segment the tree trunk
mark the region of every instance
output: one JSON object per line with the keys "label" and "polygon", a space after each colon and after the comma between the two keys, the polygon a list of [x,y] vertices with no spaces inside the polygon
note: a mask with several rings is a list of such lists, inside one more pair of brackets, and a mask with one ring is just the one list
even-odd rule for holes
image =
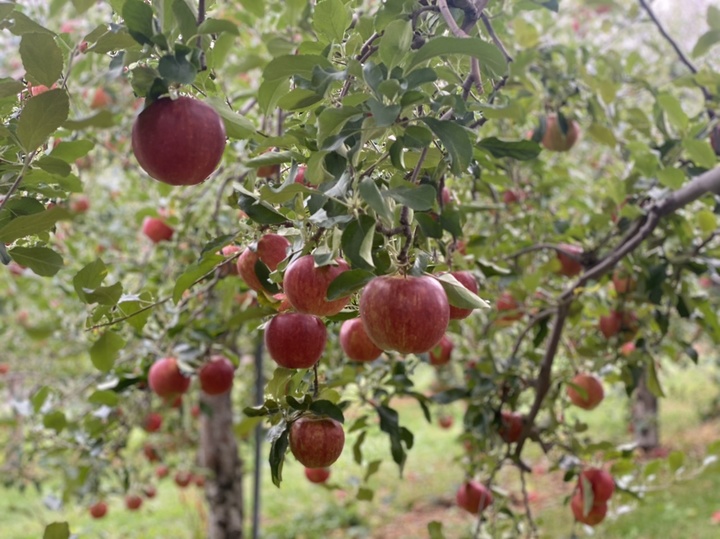
{"label": "tree trunk", "polygon": [[633,396],[631,411],[631,418],[635,440],[639,447],[648,452],[659,447],[658,399],[649,389],[647,385],[647,370],[644,370]]}
{"label": "tree trunk", "polygon": [[206,485],[206,496],[209,507],[208,539],[243,539],[243,507],[242,484],[243,470],[233,429],[233,419],[231,397],[231,391],[221,395],[211,396],[202,393],[201,400],[203,411],[201,418],[201,433],[200,464],[208,469],[209,475]]}

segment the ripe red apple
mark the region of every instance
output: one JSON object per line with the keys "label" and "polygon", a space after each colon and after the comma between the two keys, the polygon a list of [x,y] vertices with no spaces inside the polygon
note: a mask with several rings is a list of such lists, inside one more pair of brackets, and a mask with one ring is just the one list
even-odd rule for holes
{"label": "ripe red apple", "polygon": [[289,442],[291,451],[297,460],[307,468],[323,468],[332,465],[339,457],[342,452],[345,441],[345,434],[341,423],[329,417],[303,416],[293,422],[290,429]]}
{"label": "ripe red apple", "polygon": [[[280,164],[273,164],[271,165],[264,165],[257,167],[256,174],[258,178],[269,178],[277,175],[280,171]],[[275,151],[275,148],[268,148],[264,153]]]}
{"label": "ripe red apple", "polygon": [[429,276],[416,277],[408,276],[381,276],[373,279],[365,286],[361,294],[359,311],[366,332],[371,340],[380,348],[386,350],[395,350],[405,354],[427,352],[437,344],[446,332],[449,320],[449,304],[444,290],[437,280]]}
{"label": "ripe red apple", "polygon": [[104,108],[111,104],[111,99],[109,95],[102,87],[98,87],[98,88],[94,90],[90,104],[90,108],[94,110]]}
{"label": "ripe red apple", "polygon": [[578,139],[580,132],[579,125],[573,120],[568,120],[567,125],[567,132],[563,132],[556,114],[551,114],[547,116],[545,130],[541,143],[546,149],[553,151],[565,152],[572,148]]}
{"label": "ripe red apple", "polygon": [[441,197],[443,205],[444,206],[451,205],[454,201],[453,195],[452,193],[447,187],[443,187],[441,191]]}
{"label": "ripe red apple", "polygon": [[102,518],[108,513],[108,507],[106,503],[102,501],[99,501],[89,507],[89,511],[93,519],[98,519]]}
{"label": "ripe red apple", "polygon": [[234,366],[230,360],[223,356],[218,355],[210,357],[210,360],[201,367],[198,373],[199,380],[202,391],[209,395],[218,395],[229,391],[233,384],[234,372]]}
{"label": "ripe red apple", "polygon": [[287,312],[293,310],[292,306],[284,293],[273,294],[273,299],[279,302],[275,306],[276,311],[280,313]]}
{"label": "ripe red apple", "polygon": [[148,485],[143,488],[143,492],[146,498],[150,499],[155,498],[157,492],[156,488],[152,485]]}
{"label": "ripe red apple", "polygon": [[177,486],[181,488],[184,488],[188,486],[192,480],[193,476],[189,471],[178,471],[175,475],[174,480]]}
{"label": "ripe red apple", "polygon": [[459,506],[475,516],[483,511],[493,503],[493,496],[489,489],[483,484],[473,480],[470,480],[461,485],[456,494],[456,501]]}
{"label": "ripe red apple", "polygon": [[283,280],[283,290],[288,300],[297,311],[318,316],[331,316],[340,312],[349,302],[349,296],[330,301],[326,300],[328,288],[332,281],[342,273],[350,269],[347,263],[341,259],[336,259],[336,265],[331,265],[316,267],[313,255],[305,255],[292,262],[286,269]]}
{"label": "ripe red apple", "polygon": [[621,295],[634,291],[636,287],[636,280],[631,277],[626,270],[616,269],[612,277],[612,282],[616,292],[619,295]]}
{"label": "ripe red apple", "polygon": [[72,212],[77,213],[83,213],[87,212],[90,207],[90,202],[89,198],[85,195],[78,195],[70,197],[69,207]]}
{"label": "ripe red apple", "polygon": [[340,329],[339,340],[340,344],[344,352],[350,360],[366,362],[377,359],[383,351],[375,345],[370,339],[365,331],[361,318],[356,318],[344,321]]}
{"label": "ripe red apple", "polygon": [[429,352],[429,356],[430,364],[437,366],[441,366],[446,364],[450,361],[451,355],[454,345],[452,341],[445,334],[441,339]]}
{"label": "ripe red apple", "polygon": [[524,426],[524,420],[523,415],[514,412],[502,411],[501,414],[501,424],[498,430],[498,432],[502,439],[507,443],[515,443],[520,439]]}
{"label": "ripe red apple", "polygon": [[[477,282],[473,274],[469,271],[455,271],[450,273],[456,279],[466,288],[475,294],[477,294],[478,290]],[[452,305],[449,305],[450,313],[449,317],[454,320],[465,319],[473,312],[473,309],[467,309],[456,307]]]}
{"label": "ripe red apple", "polygon": [[597,468],[587,468],[581,472],[578,482],[579,491],[584,495],[584,484],[583,477],[587,480],[592,488],[594,504],[606,502],[612,497],[615,489],[615,483],[611,474],[603,469]]}
{"label": "ripe red apple", "polygon": [[[237,260],[236,258],[235,260],[229,261],[222,264],[219,268],[221,277],[225,277],[229,275],[238,275]],[[242,250],[239,246],[235,245],[228,245],[222,248],[221,253],[226,258],[231,258]]]}
{"label": "ripe red apple", "polygon": [[171,226],[167,225],[163,219],[155,217],[145,217],[142,226],[142,232],[154,243],[158,243],[164,241],[170,241],[173,235],[174,230]]}
{"label": "ripe red apple", "polygon": [[635,351],[636,347],[634,342],[630,341],[625,343],[620,347],[620,352],[623,356],[627,357],[629,356]]}
{"label": "ripe red apple", "polygon": [[438,422],[441,428],[446,429],[447,429],[451,428],[454,422],[453,416],[449,415],[443,415],[439,417]]}
{"label": "ripe red apple", "polygon": [[155,432],[159,431],[162,425],[163,419],[161,415],[157,413],[153,412],[147,415],[143,423],[143,428],[148,432]]}
{"label": "ripe red apple", "polygon": [[[571,384],[567,384],[566,391],[570,400],[574,405],[586,410],[591,410],[598,406],[604,397],[604,391],[601,383],[596,377],[590,374],[578,374],[572,379]],[[579,388],[583,391],[582,393],[577,389]]]}
{"label": "ripe red apple", "polygon": [[169,468],[165,465],[160,465],[156,468],[155,472],[156,476],[160,479],[167,477],[169,474]]}
{"label": "ripe red apple", "polygon": [[307,168],[305,165],[300,165],[298,168],[295,178],[294,182],[297,183],[301,184],[305,186],[310,186],[310,183],[306,180],[305,176]]}
{"label": "ripe red apple", "polygon": [[501,293],[496,302],[496,308],[499,313],[508,313],[498,317],[497,323],[501,325],[508,325],[522,318],[523,314],[522,310],[520,309],[520,305],[511,293],[507,291]]}
{"label": "ripe red apple", "polygon": [[508,189],[503,192],[502,199],[505,205],[509,205],[514,204],[521,201],[525,199],[525,192],[521,190],[517,189]]}
{"label": "ripe red apple", "polygon": [[155,446],[151,444],[145,444],[143,447],[143,452],[146,458],[151,462],[155,462],[160,460],[160,456]]}
{"label": "ripe red apple", "polygon": [[582,272],[583,267],[580,261],[583,251],[579,246],[568,244],[560,244],[559,247],[563,252],[557,250],[557,257],[561,265],[560,274],[570,277],[577,275]]}
{"label": "ripe red apple", "polygon": [[204,475],[198,474],[193,474],[192,482],[193,482],[195,486],[199,488],[203,488],[205,485],[206,479]]}
{"label": "ripe red apple", "polygon": [[591,526],[595,526],[604,520],[607,512],[607,504],[604,502],[600,502],[592,506],[588,514],[584,514],[584,501],[582,493],[580,491],[576,491],[571,500],[571,509],[576,520],[581,523]]}
{"label": "ripe red apple", "polygon": [[125,504],[128,510],[134,511],[139,509],[142,504],[142,498],[135,494],[130,494],[125,497]]}
{"label": "ripe red apple", "polygon": [[209,105],[189,97],[180,97],[176,99],[162,98],[149,105],[136,119],[132,131],[132,149],[141,167],[154,179],[172,185],[195,185],[205,180],[217,167],[222,157],[226,142],[224,125],[218,113]]}
{"label": "ripe red apple", "polygon": [[254,248],[248,247],[239,257],[237,263],[237,269],[239,274],[250,288],[259,292],[264,290],[264,289],[258,278],[255,270],[255,266],[258,261],[262,262],[270,271],[275,271],[279,263],[285,259],[287,255],[287,250],[290,244],[288,240],[284,237],[276,234],[267,234],[261,237]]}
{"label": "ripe red apple", "polygon": [[298,313],[282,313],[274,316],[265,328],[265,344],[269,354],[280,366],[293,369],[302,368],[310,368],[320,359],[325,347],[327,336],[326,327],[320,319],[313,315]]}
{"label": "ripe red apple", "polygon": [[633,339],[638,330],[638,324],[636,315],[633,312],[613,310],[607,315],[600,317],[598,327],[607,340],[618,334],[620,342],[627,342]]}
{"label": "ripe red apple", "polygon": [[186,392],[190,385],[190,378],[184,376],[180,370],[176,359],[171,357],[167,357],[157,360],[151,367],[148,374],[148,381],[151,389],[159,396],[164,399],[169,400],[174,398],[178,395]]}
{"label": "ripe red apple", "polygon": [[331,473],[330,468],[326,467],[320,468],[309,468],[305,467],[305,475],[308,480],[313,483],[325,483],[329,477]]}

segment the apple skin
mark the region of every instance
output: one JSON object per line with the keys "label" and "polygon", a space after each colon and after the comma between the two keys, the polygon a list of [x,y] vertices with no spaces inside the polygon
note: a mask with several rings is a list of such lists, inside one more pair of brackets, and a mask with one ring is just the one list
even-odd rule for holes
{"label": "apple skin", "polygon": [[505,443],[515,443],[520,439],[524,426],[524,419],[522,414],[506,411],[501,411],[501,424],[498,430],[498,433]]}
{"label": "apple skin", "polygon": [[438,366],[446,365],[450,361],[452,352],[454,345],[452,341],[445,334],[441,339],[429,352],[429,360],[431,365]]}
{"label": "apple skin", "polygon": [[577,123],[573,120],[568,120],[568,129],[567,133],[563,133],[559,123],[557,115],[551,114],[546,117],[546,124],[545,131],[541,143],[545,148],[551,151],[565,152],[571,149],[577,141],[580,133],[580,129]]}
{"label": "apple skin", "polygon": [[499,313],[508,312],[510,313],[498,317],[497,322],[501,325],[509,325],[522,318],[523,313],[520,309],[520,305],[511,293],[507,291],[501,293],[496,302],[496,308]]}
{"label": "apple skin", "polygon": [[341,259],[336,259],[336,265],[329,265],[316,268],[313,255],[305,255],[292,262],[285,271],[283,282],[283,290],[289,302],[298,312],[320,316],[331,316],[340,312],[349,303],[349,296],[330,301],[326,300],[328,288],[332,281],[342,273],[350,269],[347,263]]}
{"label": "apple skin", "polygon": [[223,121],[214,109],[201,101],[187,97],[180,97],[176,99],[162,98],[149,105],[136,119],[132,129],[132,149],[139,164],[153,179],[175,186],[186,185],[195,185],[207,179],[219,164],[225,148],[226,136]]}
{"label": "apple skin", "polygon": [[571,500],[571,509],[576,520],[581,523],[591,526],[596,526],[604,520],[607,512],[607,505],[604,501],[593,505],[587,515],[583,515],[584,503],[583,494],[579,491],[576,491]]}
{"label": "apple skin", "polygon": [[156,432],[160,430],[162,425],[163,419],[161,415],[153,412],[148,414],[145,419],[143,423],[143,427],[147,432],[151,433]]}
{"label": "apple skin", "polygon": [[105,108],[111,103],[111,99],[107,92],[101,87],[98,87],[93,93],[91,102],[90,103],[90,108],[94,110]]}
{"label": "apple skin", "polygon": [[634,291],[637,284],[636,280],[634,279],[623,270],[616,269],[612,277],[613,287],[618,295],[623,295]]}
{"label": "apple skin", "polygon": [[142,226],[142,232],[155,244],[165,241],[170,241],[174,233],[174,229],[166,223],[163,219],[156,217],[145,217]]}
{"label": "apple skin", "polygon": [[344,321],[340,329],[339,340],[340,344],[345,354],[353,361],[367,362],[376,360],[382,354],[382,350],[375,345],[370,339],[365,331],[361,318],[355,318]]}
{"label": "apple skin", "polygon": [[470,480],[461,485],[456,494],[456,501],[459,506],[475,516],[483,511],[493,503],[493,496],[489,489],[483,484],[473,480]]}
{"label": "apple skin", "polygon": [[594,505],[606,502],[612,497],[615,489],[615,483],[611,474],[603,469],[597,468],[587,468],[581,472],[581,476],[578,481],[579,492],[584,495],[583,477],[589,482],[592,488],[593,494]]}
{"label": "apple skin", "polygon": [[319,318],[313,315],[298,313],[280,313],[273,317],[265,329],[265,345],[271,357],[282,367],[294,369],[312,367],[320,358],[324,350],[327,338],[327,331],[325,326]]}
{"label": "apple skin", "polygon": [[289,443],[291,451],[297,460],[307,468],[323,468],[332,465],[340,456],[344,448],[345,438],[343,427],[338,421],[327,417],[303,416],[292,423],[289,436]]}
{"label": "apple skin", "polygon": [[[450,273],[456,279],[466,288],[475,294],[478,294],[478,287],[477,282],[473,274],[469,271],[455,271]],[[456,307],[452,305],[449,305],[450,319],[455,320],[464,319],[471,315],[474,309],[467,309]]]}
{"label": "apple skin", "polygon": [[511,205],[519,202],[525,199],[525,192],[521,190],[512,189],[508,189],[503,192],[502,198],[503,203],[507,205]]}
{"label": "apple skin", "polygon": [[187,471],[178,471],[175,475],[174,480],[177,486],[181,488],[187,487],[191,482],[193,477],[191,473]]}
{"label": "apple skin", "polygon": [[360,296],[359,311],[366,332],[371,340],[382,350],[395,350],[404,354],[413,353],[417,354],[427,352],[437,344],[446,332],[449,320],[449,305],[445,291],[435,278],[427,276],[416,277],[408,276],[381,276],[373,279],[365,286]]}
{"label": "apple skin", "polygon": [[[219,268],[221,277],[225,277],[229,275],[239,275],[237,265],[237,259],[223,263]],[[223,247],[221,251],[222,256],[227,258],[231,258],[242,250],[239,246],[235,245],[228,245]]]}
{"label": "apple skin", "polygon": [[182,374],[178,366],[176,358],[166,357],[156,361],[151,367],[148,374],[148,382],[150,387],[157,395],[166,400],[170,400],[187,391],[190,385],[190,379]]}
{"label": "apple skin", "polygon": [[202,391],[209,395],[217,395],[225,393],[232,388],[235,368],[231,361],[223,356],[217,355],[211,357],[210,360],[201,367],[198,373],[199,380]]}
{"label": "apple skin", "polygon": [[129,510],[134,511],[138,510],[141,506],[143,501],[141,497],[135,494],[131,494],[126,496],[125,501],[126,508]]}
{"label": "apple skin", "polygon": [[638,330],[638,324],[636,315],[633,312],[613,310],[607,315],[600,317],[598,325],[599,329],[606,339],[609,339],[616,335],[618,335],[621,342],[625,343],[632,340],[635,336]]}
{"label": "apple skin", "polygon": [[320,484],[325,483],[331,475],[330,469],[326,467],[320,468],[309,468],[305,467],[305,475],[308,480],[313,483]]}
{"label": "apple skin", "polygon": [[271,271],[275,271],[277,267],[287,256],[287,250],[290,245],[289,241],[285,237],[275,234],[266,234],[259,239],[254,250],[250,248],[246,248],[237,260],[237,271],[249,287],[257,292],[262,292],[264,288],[260,282],[255,271],[255,266],[258,261],[262,262]]}
{"label": "apple skin", "polygon": [[[571,380],[571,385],[567,384],[566,391],[568,396],[573,405],[586,410],[591,410],[597,407],[602,401],[604,397],[604,391],[601,382],[594,376],[590,374],[578,374]],[[585,391],[585,395],[581,394],[573,385],[581,388]]]}
{"label": "apple skin", "polygon": [[89,511],[92,518],[97,519],[103,518],[108,513],[108,507],[106,503],[101,501],[94,504],[89,507]]}
{"label": "apple skin", "polygon": [[[562,275],[570,277],[580,274],[583,269],[581,262],[563,252],[557,251],[557,257],[561,265],[559,272]],[[575,256],[576,257],[580,257],[583,253],[582,248],[571,244],[560,244],[559,246],[562,250]]]}

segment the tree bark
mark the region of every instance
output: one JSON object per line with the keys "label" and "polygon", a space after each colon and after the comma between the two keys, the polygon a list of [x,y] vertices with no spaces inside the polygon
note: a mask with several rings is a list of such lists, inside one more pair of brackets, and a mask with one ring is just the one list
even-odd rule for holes
{"label": "tree bark", "polygon": [[648,452],[659,447],[659,440],[658,399],[649,389],[647,385],[647,370],[645,370],[640,378],[638,385],[634,393],[631,408],[631,418],[635,440],[639,447],[646,452]]}
{"label": "tree bark", "polygon": [[233,421],[231,391],[221,395],[211,396],[202,393],[201,400],[203,411],[201,418],[201,431],[200,464],[206,468],[210,474],[206,483],[206,497],[209,507],[208,539],[243,539],[243,505],[242,484],[243,470],[233,429]]}

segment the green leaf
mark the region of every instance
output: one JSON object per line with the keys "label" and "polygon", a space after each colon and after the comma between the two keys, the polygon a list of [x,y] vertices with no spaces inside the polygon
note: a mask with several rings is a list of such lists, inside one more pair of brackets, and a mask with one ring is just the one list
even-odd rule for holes
{"label": "green leaf", "polygon": [[654,360],[651,358],[647,363],[646,372],[647,380],[647,384],[648,388],[652,394],[659,398],[666,397],[663,391],[658,378]]}
{"label": "green leaf", "polygon": [[116,305],[122,317],[127,317],[127,323],[131,325],[137,332],[141,331],[152,313],[152,309],[142,310],[150,304],[151,296],[148,292],[143,292],[139,298],[128,296],[122,297]]}
{"label": "green leaf", "polygon": [[185,291],[191,287],[194,283],[210,272],[218,265],[225,260],[223,256],[215,254],[207,253],[203,258],[189,266],[180,276],[177,280],[173,292],[173,301],[177,304]]}
{"label": "green leaf", "polygon": [[29,152],[34,151],[46,141],[63,123],[68,118],[69,110],[69,99],[67,93],[61,89],[54,89],[30,98],[20,114],[17,130],[17,136],[24,149]]}
{"label": "green leaf", "polygon": [[682,143],[690,158],[697,165],[704,168],[709,169],[713,168],[717,162],[717,158],[709,142],[705,140],[689,139],[684,139]]}
{"label": "green leaf", "polygon": [[57,410],[46,413],[43,417],[43,427],[54,430],[56,433],[60,433],[67,425],[67,420],[64,413],[62,411]]}
{"label": "green leaf", "polygon": [[342,273],[332,281],[327,290],[327,300],[332,301],[347,296],[365,286],[371,280],[376,276],[370,271],[359,269],[353,269]]}
{"label": "green leaf", "polygon": [[318,67],[330,70],[334,69],[332,65],[325,57],[314,55],[285,55],[276,58],[269,62],[263,72],[263,77],[265,81],[270,81],[280,79],[286,79],[295,76],[301,76],[309,80],[312,78],[313,70]]}
{"label": "green leaf", "polygon": [[443,524],[438,521],[430,521],[427,526],[429,537],[431,539],[445,539],[442,530]]}
{"label": "green leaf", "polygon": [[5,3],[0,3],[0,21],[5,20],[8,16],[12,14],[16,6],[15,2],[9,2]]}
{"label": "green leaf", "polygon": [[703,209],[696,213],[697,220],[701,230],[704,234],[709,234],[715,231],[717,227],[717,219],[716,214],[712,211],[708,209]]}
{"label": "green leaf", "polygon": [[43,539],[70,539],[70,531],[68,523],[64,522],[56,522],[50,524],[46,527],[44,532]]}
{"label": "green leaf", "polygon": [[601,125],[597,123],[593,123],[588,129],[588,134],[596,140],[601,143],[613,149],[617,144],[617,140],[612,130],[605,126]]}
{"label": "green leaf", "polygon": [[351,15],[349,11],[341,0],[322,0],[317,3],[312,21],[313,28],[317,34],[325,38],[330,42],[342,42],[345,31],[350,24],[351,20]]}
{"label": "green leaf", "polygon": [[536,158],[541,153],[541,148],[539,144],[530,140],[516,141],[505,141],[501,140],[496,137],[490,137],[482,140],[477,144],[477,147],[488,151],[493,157],[500,158],[508,157],[522,161]]}
{"label": "green leaf", "polygon": [[67,209],[57,206],[40,213],[34,213],[30,215],[22,215],[12,220],[4,226],[0,226],[0,241],[6,243],[10,243],[18,239],[42,233],[51,229],[59,220],[70,220],[73,216]]}
{"label": "green leaf", "polygon": [[183,84],[190,84],[195,80],[197,73],[197,69],[188,60],[186,56],[178,54],[176,55],[169,54],[160,58],[158,65],[158,71],[165,80],[172,83]]}
{"label": "green leaf", "polygon": [[341,243],[346,256],[351,263],[353,267],[369,270],[374,268],[375,266],[372,256],[372,244],[375,232],[375,220],[371,217],[366,215],[362,215],[356,220],[350,222],[342,234]]}
{"label": "green leaf", "polygon": [[137,42],[125,29],[119,28],[113,28],[100,36],[92,46],[88,48],[88,51],[99,55],[104,55],[110,52],[138,48]]}
{"label": "green leaf", "polygon": [[365,178],[360,183],[358,188],[360,195],[363,199],[377,215],[379,217],[387,224],[391,224],[393,221],[393,216],[392,211],[388,206],[383,198],[381,193],[374,180],[370,178]]}
{"label": "green leaf", "polygon": [[707,16],[707,22],[710,28],[720,30],[720,7],[713,5],[708,5]]}
{"label": "green leaf", "polygon": [[270,450],[269,461],[271,470],[272,483],[279,487],[282,480],[282,472],[285,456],[289,443],[289,428],[283,423],[277,425],[273,428],[278,429],[284,427],[279,436],[272,441]]}
{"label": "green leaf", "polygon": [[198,34],[197,16],[196,12],[191,8],[187,0],[173,0],[171,8],[176,22],[179,28],[183,43],[187,43],[197,32]]}
{"label": "green leaf", "polygon": [[433,275],[440,283],[443,287],[448,297],[450,304],[456,307],[467,309],[486,308],[490,308],[490,304],[466,288],[450,273],[445,273],[438,275]]}
{"label": "green leaf", "polygon": [[374,491],[367,487],[359,487],[358,492],[356,496],[357,500],[364,501],[372,501],[374,497]]}
{"label": "green leaf", "polygon": [[687,130],[689,120],[686,114],[683,110],[680,102],[678,98],[670,94],[664,93],[657,96],[657,102],[663,110],[671,124],[681,131]]}
{"label": "green leaf", "polygon": [[419,211],[426,211],[432,209],[437,193],[434,187],[428,184],[423,184],[419,186],[413,186],[408,182],[404,182],[410,186],[406,187],[399,187],[388,190],[382,193],[392,198],[401,204],[405,205],[414,210]]}
{"label": "green leaf", "polygon": [[699,37],[691,53],[692,57],[696,58],[705,54],[720,41],[720,29],[715,28],[706,32]]}
{"label": "green leaf", "polygon": [[220,34],[224,32],[236,35],[240,35],[240,33],[237,25],[231,21],[227,20],[208,18],[199,26],[197,32],[200,34]]}
{"label": "green leaf", "polygon": [[674,168],[668,168],[658,171],[658,181],[664,186],[674,190],[679,188],[686,182],[686,175],[682,170]]}
{"label": "green leaf", "polygon": [[113,113],[108,110],[102,110],[88,117],[72,120],[68,120],[64,122],[63,127],[69,130],[81,130],[89,127],[98,128],[105,128],[112,127],[115,123]]}
{"label": "green leaf", "polygon": [[364,478],[364,482],[367,482],[374,475],[378,472],[382,464],[383,460],[374,460],[367,464],[367,469]]}
{"label": "green leaf", "polygon": [[20,43],[19,50],[23,65],[31,81],[36,84],[41,84],[49,87],[62,77],[63,65],[63,59],[62,52],[52,36],[45,33],[28,33],[23,35]]}
{"label": "green leaf", "polygon": [[344,423],[344,416],[340,407],[328,400],[315,400],[310,406],[310,411],[317,415],[329,417],[341,423]]}
{"label": "green leaf", "polygon": [[119,396],[115,391],[109,390],[97,390],[88,397],[88,402],[92,404],[103,405],[112,407],[117,405],[119,401]]}
{"label": "green leaf", "polygon": [[683,465],[685,460],[685,454],[681,451],[675,451],[671,452],[668,456],[668,462],[670,470],[674,473],[678,471]]}
{"label": "green leaf", "polygon": [[505,58],[497,47],[479,38],[462,38],[441,36],[430,40],[414,54],[410,62],[409,70],[432,58],[443,55],[456,55],[460,54],[472,56],[479,59],[482,68],[487,69],[493,76],[501,76],[506,73],[507,67]]}
{"label": "green leaf", "polygon": [[47,399],[50,394],[50,388],[47,386],[42,386],[30,397],[30,401],[33,406],[34,413],[39,413],[39,412],[45,403]]}
{"label": "green leaf", "polygon": [[448,152],[452,171],[456,174],[462,174],[468,167],[472,154],[473,148],[469,131],[452,121],[448,121],[438,120],[434,118],[421,118],[441,141]]}
{"label": "green leaf", "polygon": [[56,146],[52,150],[51,156],[55,158],[63,160],[67,163],[72,164],[78,159],[88,154],[94,147],[94,143],[89,140],[76,140],[72,141],[62,141]]}
{"label": "green leaf", "polygon": [[278,224],[286,222],[287,218],[274,210],[271,206],[249,195],[242,192],[238,192],[238,207],[247,214],[249,218],[258,223],[265,225]]}
{"label": "green leaf", "polygon": [[152,38],[154,34],[153,25],[153,12],[152,7],[141,0],[126,0],[122,9],[122,16],[130,34],[138,43],[152,45],[153,43]]}
{"label": "green leaf", "polygon": [[399,19],[391,22],[386,27],[379,44],[378,54],[383,62],[389,70],[400,64],[404,57],[410,53],[413,37],[413,29],[410,20]]}
{"label": "green leaf", "polygon": [[89,352],[93,365],[99,370],[103,372],[107,372],[111,370],[120,351],[124,348],[126,341],[118,334],[111,330],[104,333],[91,347]]}
{"label": "green leaf", "polygon": [[108,269],[102,260],[99,258],[85,266],[73,276],[73,285],[76,292],[81,300],[87,303],[86,297],[86,293],[91,292],[101,285],[108,273]]}
{"label": "green leaf", "polygon": [[13,96],[19,94],[25,87],[22,83],[14,79],[7,77],[3,77],[5,78],[0,78],[0,99]]}
{"label": "green leaf", "polygon": [[64,263],[62,256],[50,248],[42,247],[16,247],[9,251],[13,259],[20,265],[28,267],[35,273],[40,276],[53,276],[62,268]]}
{"label": "green leaf", "polygon": [[223,120],[225,126],[227,137],[235,139],[246,139],[252,137],[256,130],[255,126],[245,117],[232,110],[225,101],[219,98],[209,98],[205,101],[213,107]]}
{"label": "green leaf", "polygon": [[318,116],[317,122],[318,124],[318,130],[317,141],[324,142],[327,138],[340,132],[348,120],[359,118],[363,113],[357,108],[344,106],[339,108],[329,107],[323,110]]}

